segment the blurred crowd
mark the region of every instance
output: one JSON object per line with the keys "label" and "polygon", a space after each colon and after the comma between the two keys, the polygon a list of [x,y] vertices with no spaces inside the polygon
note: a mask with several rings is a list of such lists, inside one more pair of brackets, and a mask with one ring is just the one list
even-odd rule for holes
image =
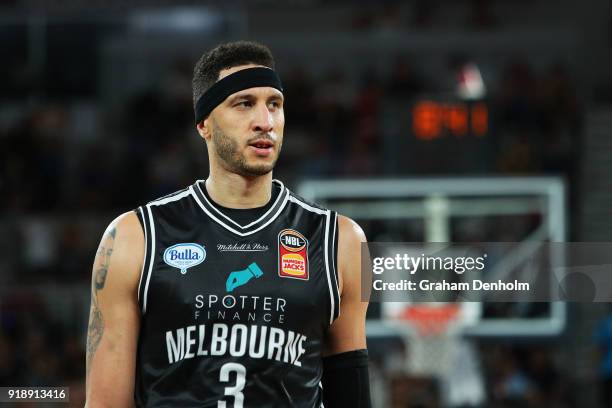
{"label": "blurred crowd", "polygon": [[[0,161],[0,187],[5,199],[0,202],[0,209],[7,212],[45,214],[75,211],[115,212],[132,208],[149,199],[178,189],[207,174],[205,143],[198,137],[192,124],[191,73],[188,64],[177,63],[173,73],[158,86],[141,91],[119,106],[110,107],[72,101],[68,99],[46,101],[42,98],[4,115]],[[435,79],[418,70],[418,61],[401,56],[387,72],[364,71],[356,82],[351,80],[338,68],[316,75],[296,66],[288,69],[283,75],[286,101],[286,120],[284,149],[275,175],[291,183],[304,178],[380,176],[387,174],[410,176],[403,167],[388,168],[389,154],[384,148],[388,142],[383,113],[398,100],[406,105],[405,115],[410,116],[410,102],[443,91]],[[438,166],[437,174],[557,174],[573,179],[579,170],[580,150],[581,108],[569,74],[562,64],[555,64],[540,73],[521,60],[502,66],[499,83],[489,84],[490,135],[491,155],[483,158],[484,168]],[[455,155],[469,154],[470,144],[461,152],[461,145]],[[417,159],[408,151],[401,154],[409,161]],[[411,138],[408,127],[404,138]]]}
{"label": "blurred crowd", "polygon": [[[83,296],[63,290],[55,291],[51,288],[25,289],[9,292],[4,287],[0,304],[0,386],[27,387],[69,387],[69,407],[80,407],[84,406],[85,348],[83,326],[84,301]],[[25,407],[33,407],[41,405],[21,402],[14,406]],[[77,289],[82,292],[83,287]]]}

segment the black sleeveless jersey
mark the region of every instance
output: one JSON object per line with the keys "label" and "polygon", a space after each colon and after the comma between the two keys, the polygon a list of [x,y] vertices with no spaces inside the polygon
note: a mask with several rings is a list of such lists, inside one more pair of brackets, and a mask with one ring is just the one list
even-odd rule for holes
{"label": "black sleeveless jersey", "polygon": [[138,291],[138,299],[141,309],[141,325],[138,346],[135,391],[135,405],[146,407],[322,407],[322,347],[326,330],[339,314],[339,294],[336,262],[337,250],[337,214],[305,201],[274,180],[278,193],[262,216],[246,225],[240,225],[204,194],[204,181],[199,181],[190,187],[144,205],[136,210],[144,230],[146,249]]}

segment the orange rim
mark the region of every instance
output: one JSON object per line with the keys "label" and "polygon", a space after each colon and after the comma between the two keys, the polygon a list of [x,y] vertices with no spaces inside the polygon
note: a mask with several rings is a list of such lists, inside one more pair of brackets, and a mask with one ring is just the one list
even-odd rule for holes
{"label": "orange rim", "polygon": [[420,305],[413,305],[406,308],[401,315],[401,318],[409,321],[415,326],[421,335],[438,335],[444,332],[450,321],[455,320],[459,312],[459,304],[449,304],[442,306]]}

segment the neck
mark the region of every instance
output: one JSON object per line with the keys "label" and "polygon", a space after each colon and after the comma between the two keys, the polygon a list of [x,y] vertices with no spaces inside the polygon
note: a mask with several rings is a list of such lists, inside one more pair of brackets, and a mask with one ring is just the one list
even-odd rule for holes
{"label": "neck", "polygon": [[221,170],[214,171],[211,167],[210,175],[206,181],[206,188],[208,193],[214,202],[224,207],[242,209],[260,207],[268,203],[271,197],[272,185],[272,171],[262,176],[247,177],[237,174]]}

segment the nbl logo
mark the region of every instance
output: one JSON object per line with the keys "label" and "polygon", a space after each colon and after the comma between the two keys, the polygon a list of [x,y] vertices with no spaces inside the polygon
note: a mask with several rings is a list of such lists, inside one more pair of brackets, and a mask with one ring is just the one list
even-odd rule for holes
{"label": "nbl logo", "polygon": [[305,239],[302,237],[296,235],[292,235],[287,233],[286,234],[282,236],[282,240],[285,247],[291,248],[290,250],[294,251],[298,251],[302,249],[305,245]]}
{"label": "nbl logo", "polygon": [[280,232],[278,237],[279,259],[279,276],[282,277],[308,280],[309,276],[308,269],[308,240],[301,234],[295,230],[291,229],[285,229]]}

